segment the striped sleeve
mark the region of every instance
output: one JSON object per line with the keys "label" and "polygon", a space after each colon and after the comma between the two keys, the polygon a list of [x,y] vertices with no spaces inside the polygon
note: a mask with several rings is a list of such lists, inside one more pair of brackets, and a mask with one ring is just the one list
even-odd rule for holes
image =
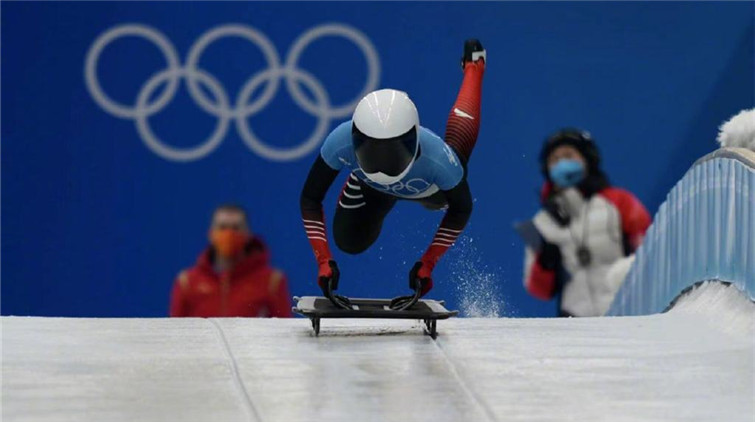
{"label": "striped sleeve", "polygon": [[303,218],[303,224],[305,228],[306,234],[310,242],[315,241],[321,241],[327,243],[327,235],[325,229],[325,224],[321,221]]}
{"label": "striped sleeve", "polygon": [[324,214],[322,204],[324,198],[326,194],[339,172],[329,167],[321,156],[316,160],[311,169],[301,195],[300,202],[302,220],[306,235],[314,252],[317,261],[320,265],[327,262],[331,259],[332,255],[328,245]]}
{"label": "striped sleeve", "polygon": [[441,257],[456,241],[464,229],[470,217],[472,211],[473,205],[471,194],[466,178],[463,178],[461,182],[455,187],[448,191],[444,191],[448,204],[448,208],[444,217],[429,247],[421,259],[422,263],[432,270]]}
{"label": "striped sleeve", "polygon": [[462,230],[455,230],[443,227],[439,227],[431,244],[431,246],[450,247],[454,244],[460,234],[461,234]]}

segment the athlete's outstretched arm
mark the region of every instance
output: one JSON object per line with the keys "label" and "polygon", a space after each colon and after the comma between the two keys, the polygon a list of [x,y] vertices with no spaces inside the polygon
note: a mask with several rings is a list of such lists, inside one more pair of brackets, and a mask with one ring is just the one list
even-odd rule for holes
{"label": "athlete's outstretched arm", "polygon": [[328,165],[322,157],[318,156],[309,173],[301,194],[300,201],[301,214],[306,233],[315,255],[318,264],[320,277],[330,277],[332,273],[329,263],[332,257],[328,244],[325,220],[322,203],[330,187],[339,173]]}
{"label": "athlete's outstretched arm", "polygon": [[448,209],[429,247],[424,254],[418,264],[416,264],[410,276],[413,279],[417,277],[420,281],[423,296],[432,288],[432,271],[443,254],[452,246],[467,224],[473,209],[473,202],[466,175],[456,187],[444,192],[448,203]]}
{"label": "athlete's outstretched arm", "polygon": [[425,256],[434,259],[436,263],[441,255],[453,244],[465,227],[469,219],[473,209],[473,201],[468,183],[465,177],[457,186],[450,190],[444,192],[448,202],[448,208],[445,215]]}

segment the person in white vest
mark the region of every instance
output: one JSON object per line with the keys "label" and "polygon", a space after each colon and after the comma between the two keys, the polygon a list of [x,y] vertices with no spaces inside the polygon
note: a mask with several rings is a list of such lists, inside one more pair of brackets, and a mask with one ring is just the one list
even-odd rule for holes
{"label": "person in white vest", "polygon": [[566,127],[547,138],[540,154],[540,165],[545,181],[541,193],[541,209],[531,221],[518,225],[517,229],[526,241],[524,285],[528,292],[536,298],[547,300],[558,298],[559,316],[574,316],[578,317],[601,316],[607,311],[623,279],[609,280],[608,274],[614,265],[619,265],[638,248],[651,221],[650,215],[640,201],[628,191],[611,186],[600,165],[600,155],[596,145],[588,132]]}

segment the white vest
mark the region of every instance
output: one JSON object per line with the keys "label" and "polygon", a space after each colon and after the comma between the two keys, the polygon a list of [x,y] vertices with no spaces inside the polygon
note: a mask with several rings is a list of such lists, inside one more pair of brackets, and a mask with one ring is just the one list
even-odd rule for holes
{"label": "white vest", "polygon": [[[611,266],[624,257],[624,253],[621,217],[617,208],[609,201],[598,193],[586,201],[578,190],[572,188],[558,194],[570,218],[570,223],[566,226],[560,226],[552,216],[543,210],[537,213],[533,220],[535,226],[546,241],[559,247],[561,253],[563,267],[568,273],[562,290],[561,309],[574,316],[602,316],[608,309],[621,283],[608,280],[607,275]],[[579,263],[578,250],[583,246],[589,251],[591,259],[589,264],[584,267]]]}

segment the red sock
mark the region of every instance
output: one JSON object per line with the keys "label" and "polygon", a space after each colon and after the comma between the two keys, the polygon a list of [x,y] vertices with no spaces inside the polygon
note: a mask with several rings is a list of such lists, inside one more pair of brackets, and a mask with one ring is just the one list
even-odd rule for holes
{"label": "red sock", "polygon": [[445,136],[445,141],[454,148],[464,161],[468,160],[475,145],[479,131],[480,123],[481,93],[482,80],[485,67],[484,61],[467,62],[464,69],[464,78],[455,103],[449,114]]}

